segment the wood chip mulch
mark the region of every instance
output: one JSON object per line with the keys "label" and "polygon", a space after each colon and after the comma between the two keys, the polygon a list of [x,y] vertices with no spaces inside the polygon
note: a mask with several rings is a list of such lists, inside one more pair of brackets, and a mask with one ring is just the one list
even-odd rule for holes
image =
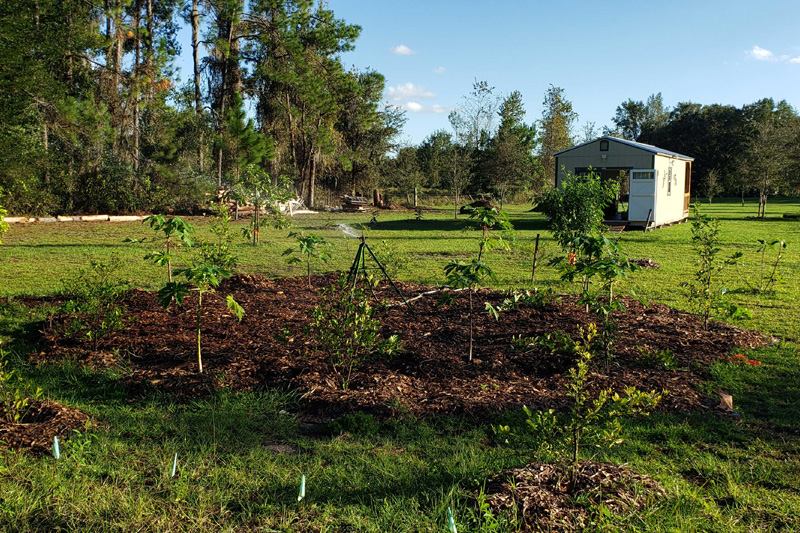
{"label": "wood chip mulch", "polygon": [[50,401],[40,401],[32,404],[27,416],[19,423],[12,423],[7,420],[1,406],[0,409],[0,449],[5,448],[17,450],[27,449],[36,455],[51,453],[54,437],[58,437],[60,441],[64,441],[76,430],[83,430],[89,421],[89,416],[79,410]]}
{"label": "wood chip mulch", "polygon": [[[44,343],[35,360],[75,359],[85,364],[122,367],[131,395],[157,390],[191,398],[221,387],[242,391],[274,386],[295,389],[302,395],[301,407],[311,414],[327,417],[361,410],[385,417],[406,411],[420,416],[442,413],[471,413],[480,416],[525,404],[535,409],[566,406],[564,373],[575,361],[535,349],[521,351],[512,348],[512,337],[541,335],[560,329],[576,338],[579,328],[595,320],[569,296],[542,309],[523,308],[504,312],[498,322],[483,311],[485,301],[498,306],[507,295],[483,288],[474,295],[476,312],[473,362],[468,362],[468,305],[465,293],[451,306],[437,307],[437,293],[414,300],[412,313],[388,286],[379,287],[376,298],[393,306],[380,312],[383,337],[398,334],[403,344],[403,353],[392,359],[369,360],[354,372],[348,390],[343,390],[338,378],[308,332],[309,312],[318,303],[318,289],[331,285],[337,275],[314,276],[311,289],[304,277],[275,279],[241,274],[225,281],[217,294],[205,297],[202,337],[205,374],[198,374],[195,349],[193,300],[189,296],[183,307],[162,311],[153,293],[134,289],[126,296],[127,320],[126,328],[100,340],[96,348],[89,342],[58,335],[58,325],[69,317],[54,317],[53,326],[42,324]],[[665,409],[696,409],[710,402],[697,391],[709,365],[740,347],[755,347],[771,340],[759,333],[715,322],[707,332],[695,316],[655,303],[645,306],[635,300],[625,300],[627,310],[619,314],[619,340],[616,345],[617,356],[610,365],[596,365],[593,378],[595,388],[636,386],[643,390],[670,391],[661,406]],[[678,364],[676,370],[641,366],[639,347],[673,351]],[[225,306],[225,295],[232,294],[246,311],[243,321],[237,322]],[[432,291],[435,287],[397,283],[407,298]]]}
{"label": "wood chip mulch", "polygon": [[566,466],[543,463],[532,463],[524,467],[504,471],[488,480],[485,490],[486,500],[495,516],[503,514],[517,518],[521,523],[521,531],[545,531],[556,532],[580,530],[588,526],[593,514],[603,507],[610,513],[616,514],[641,508],[654,496],[663,495],[664,491],[653,479],[635,472],[625,466],[585,461],[578,465],[575,484],[571,488],[569,475]]}

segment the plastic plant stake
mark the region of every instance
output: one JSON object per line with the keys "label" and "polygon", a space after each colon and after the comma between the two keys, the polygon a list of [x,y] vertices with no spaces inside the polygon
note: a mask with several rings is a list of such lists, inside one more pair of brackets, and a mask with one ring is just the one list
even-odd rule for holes
{"label": "plastic plant stake", "polygon": [[57,436],[54,436],[53,443],[53,448],[52,453],[55,459],[59,459],[60,457],[60,449],[59,442]]}
{"label": "plastic plant stake", "polygon": [[297,499],[299,503],[305,496],[305,493],[306,481],[304,473],[301,478],[301,480],[298,498]]}
{"label": "plastic plant stake", "polygon": [[173,465],[172,467],[171,476],[169,476],[173,478],[176,476],[177,470],[177,466],[178,454],[176,453],[174,457]]}
{"label": "plastic plant stake", "polygon": [[457,533],[457,529],[455,524],[453,515],[450,507],[448,507],[447,510],[447,514],[448,526],[451,533]]}

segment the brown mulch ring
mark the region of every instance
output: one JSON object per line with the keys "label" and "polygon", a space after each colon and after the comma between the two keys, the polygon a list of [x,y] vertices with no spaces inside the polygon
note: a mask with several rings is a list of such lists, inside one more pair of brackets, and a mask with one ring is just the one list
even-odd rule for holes
{"label": "brown mulch ring", "polygon": [[[537,349],[521,350],[512,349],[512,337],[540,335],[560,329],[576,337],[580,327],[594,320],[568,296],[542,309],[523,308],[506,311],[497,322],[483,311],[485,301],[497,307],[507,294],[481,288],[474,297],[476,312],[473,362],[468,361],[468,302],[464,292],[453,305],[438,308],[435,287],[397,283],[406,297],[432,292],[412,302],[412,313],[387,285],[376,290],[378,299],[393,306],[380,311],[383,337],[398,334],[403,344],[402,353],[393,359],[370,359],[354,372],[348,390],[342,390],[341,381],[308,333],[309,313],[318,301],[318,289],[329,286],[338,275],[314,276],[310,289],[305,277],[274,279],[240,274],[225,281],[217,294],[205,296],[202,332],[204,374],[197,374],[193,295],[181,307],[163,311],[153,293],[135,289],[126,295],[127,321],[126,328],[99,340],[97,347],[86,341],[56,334],[68,317],[54,317],[53,328],[43,323],[43,350],[33,358],[43,362],[66,357],[92,365],[123,367],[131,395],[159,389],[184,397],[200,396],[217,387],[246,391],[263,387],[286,387],[300,392],[305,413],[326,418],[358,410],[386,417],[401,411],[421,416],[439,413],[471,413],[480,416],[525,404],[532,408],[562,408],[566,403],[564,373],[575,361]],[[627,310],[619,314],[618,356],[611,365],[598,365],[593,376],[594,387],[613,387],[616,391],[632,385],[644,390],[668,390],[662,409],[692,409],[708,404],[696,387],[711,364],[738,347],[753,347],[769,341],[762,334],[715,322],[706,332],[695,316],[655,303],[646,307],[636,300],[625,300]],[[672,350],[678,363],[678,371],[640,365],[640,346],[648,350]],[[232,294],[245,310],[244,319],[238,323],[225,306],[225,295]]]}
{"label": "brown mulch ring", "polygon": [[633,263],[644,269],[656,269],[660,268],[660,264],[656,262],[649,258],[644,258],[640,259],[633,259],[628,261]]}
{"label": "brown mulch ring", "polygon": [[592,513],[604,508],[612,514],[642,508],[651,497],[665,494],[663,489],[651,478],[634,472],[625,466],[584,461],[577,468],[574,486],[570,488],[570,476],[566,467],[552,464],[532,463],[524,467],[504,471],[490,479],[485,490],[486,501],[496,517],[503,513],[521,518],[521,531],[574,531],[583,529],[592,517]]}
{"label": "brown mulch ring", "polygon": [[37,401],[31,405],[30,410],[21,423],[16,424],[8,422],[5,416],[5,412],[0,407],[0,448],[8,448],[16,450],[27,449],[37,455],[51,453],[54,437],[58,436],[60,441],[64,440],[76,430],[81,430],[85,428],[89,419],[87,415],[79,410],[50,401]]}

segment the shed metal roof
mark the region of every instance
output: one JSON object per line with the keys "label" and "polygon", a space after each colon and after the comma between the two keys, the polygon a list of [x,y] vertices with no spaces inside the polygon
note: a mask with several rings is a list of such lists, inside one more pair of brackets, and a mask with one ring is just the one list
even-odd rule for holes
{"label": "shed metal roof", "polygon": [[676,158],[688,161],[693,161],[695,158],[667,150],[651,145],[610,136],[603,136],[596,139],[554,153],[554,155],[559,155],[595,142],[599,140],[607,140],[620,143],[652,153]]}

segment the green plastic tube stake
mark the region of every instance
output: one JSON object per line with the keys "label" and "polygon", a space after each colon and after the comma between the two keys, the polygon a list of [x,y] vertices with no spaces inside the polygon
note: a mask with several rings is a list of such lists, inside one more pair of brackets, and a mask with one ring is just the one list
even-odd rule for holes
{"label": "green plastic tube stake", "polygon": [[55,459],[59,459],[60,457],[60,449],[59,442],[57,436],[54,436],[53,443],[53,448],[52,453]]}
{"label": "green plastic tube stake", "polygon": [[301,478],[301,480],[298,498],[297,499],[299,503],[305,496],[306,480],[304,473]]}
{"label": "green plastic tube stake", "polygon": [[171,476],[169,476],[173,478],[176,476],[177,470],[177,466],[178,454],[176,453],[174,457],[173,465],[172,467]]}
{"label": "green plastic tube stake", "polygon": [[457,529],[455,524],[453,515],[450,507],[448,507],[447,510],[447,514],[448,526],[451,533],[457,533]]}

